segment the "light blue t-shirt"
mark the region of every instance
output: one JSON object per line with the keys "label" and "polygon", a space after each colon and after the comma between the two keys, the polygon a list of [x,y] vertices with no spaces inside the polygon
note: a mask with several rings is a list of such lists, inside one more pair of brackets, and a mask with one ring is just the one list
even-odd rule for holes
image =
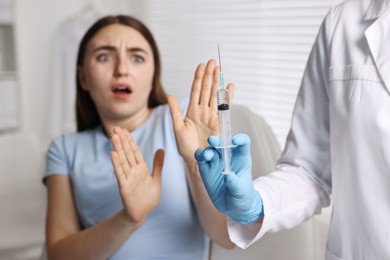
{"label": "light blue t-shirt", "polygon": [[[197,260],[207,259],[209,242],[200,225],[187,183],[184,164],[177,150],[171,117],[168,105],[161,105],[153,110],[149,118],[141,126],[131,133],[141,150],[151,172],[155,151],[160,148],[164,149],[165,156],[162,174],[162,187],[160,203],[149,215],[145,222],[128,238],[120,248],[110,259],[116,260],[143,259]],[[84,228],[88,228],[110,217],[123,208],[115,175],[109,153],[113,150],[111,141],[103,132],[101,125],[94,129],[72,134],[63,135],[52,142],[48,150],[46,171],[44,177],[57,174],[69,176],[72,183],[78,215]],[[184,99],[180,101],[183,113],[188,107],[188,99]]]}

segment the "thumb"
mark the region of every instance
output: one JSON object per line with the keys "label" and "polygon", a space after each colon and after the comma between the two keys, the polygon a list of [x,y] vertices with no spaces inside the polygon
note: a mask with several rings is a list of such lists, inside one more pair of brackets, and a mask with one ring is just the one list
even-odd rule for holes
{"label": "thumb", "polygon": [[243,155],[243,156],[248,155],[250,155],[250,140],[249,136],[245,134],[240,133],[238,134],[232,138],[232,141],[234,145],[236,145],[238,146],[234,149],[236,154]]}
{"label": "thumb", "polygon": [[172,96],[168,96],[167,98],[170,111],[174,126],[174,129],[177,129],[181,127],[184,123],[181,109],[176,97]]}
{"label": "thumb", "polygon": [[234,173],[230,173],[232,174],[227,174],[225,178],[225,182],[226,186],[229,190],[232,197],[237,198],[242,198],[246,192],[242,187],[240,178]]}
{"label": "thumb", "polygon": [[157,150],[154,157],[153,170],[152,175],[153,179],[161,184],[162,174],[162,168],[164,160],[164,150],[160,149],[158,150]]}

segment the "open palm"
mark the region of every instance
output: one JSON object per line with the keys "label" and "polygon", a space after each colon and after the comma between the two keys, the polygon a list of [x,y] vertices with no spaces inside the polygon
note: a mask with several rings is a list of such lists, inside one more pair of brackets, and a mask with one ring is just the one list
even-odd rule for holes
{"label": "open palm", "polygon": [[143,221],[147,216],[157,205],[159,203],[161,190],[161,173],[164,154],[162,150],[157,150],[154,160],[154,166],[152,176],[150,173],[147,165],[138,146],[128,131],[116,127],[112,138],[114,150],[111,154],[111,156],[118,182],[120,193],[126,214],[131,221],[138,223]]}
{"label": "open palm", "polygon": [[[211,135],[218,135],[219,131],[216,93],[219,88],[219,77],[220,69],[216,65],[215,60],[210,60],[205,67],[205,64],[200,64],[197,68],[192,86],[189,106],[185,118],[183,119],[180,107],[176,98],[172,96],[168,96],[168,100],[173,121],[176,140],[179,151],[186,162],[195,161],[194,154],[197,148],[207,146],[207,138]],[[230,93],[233,93],[233,85],[229,84],[228,87]]]}

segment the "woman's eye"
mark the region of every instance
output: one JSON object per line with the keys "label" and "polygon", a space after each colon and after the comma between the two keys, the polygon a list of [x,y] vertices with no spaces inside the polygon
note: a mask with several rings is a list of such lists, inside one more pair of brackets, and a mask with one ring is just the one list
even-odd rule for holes
{"label": "woman's eye", "polygon": [[136,63],[141,63],[145,60],[144,59],[143,57],[138,55],[134,55],[133,57],[133,61]]}
{"label": "woman's eye", "polygon": [[103,62],[110,60],[109,59],[109,55],[104,53],[105,54],[101,54],[97,56],[97,60]]}

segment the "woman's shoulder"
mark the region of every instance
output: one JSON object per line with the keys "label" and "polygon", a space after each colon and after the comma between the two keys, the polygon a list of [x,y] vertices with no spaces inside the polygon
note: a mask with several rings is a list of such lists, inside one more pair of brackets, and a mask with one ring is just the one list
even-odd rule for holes
{"label": "woman's shoulder", "polygon": [[72,147],[88,145],[94,141],[96,136],[100,131],[101,133],[101,128],[100,126],[95,128],[73,133],[65,133],[57,137],[52,141],[50,146],[57,146]]}

